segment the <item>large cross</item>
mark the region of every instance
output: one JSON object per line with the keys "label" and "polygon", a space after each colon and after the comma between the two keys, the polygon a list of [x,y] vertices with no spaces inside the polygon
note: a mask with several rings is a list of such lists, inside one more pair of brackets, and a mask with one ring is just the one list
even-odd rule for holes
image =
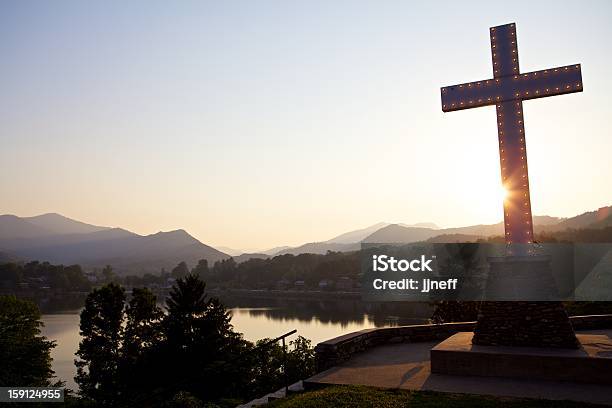
{"label": "large cross", "polygon": [[505,237],[507,244],[530,244],[533,240],[533,230],[529,188],[526,148],[522,101],[531,99],[583,91],[581,72],[579,64],[520,74],[515,23],[490,28],[490,34],[493,68],[493,78],[441,88],[442,110],[446,112],[490,105],[496,105],[502,183],[507,192],[504,204]]}

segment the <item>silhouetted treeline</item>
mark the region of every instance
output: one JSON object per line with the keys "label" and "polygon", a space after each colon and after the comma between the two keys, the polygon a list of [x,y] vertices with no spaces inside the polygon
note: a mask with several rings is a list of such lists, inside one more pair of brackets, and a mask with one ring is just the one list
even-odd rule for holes
{"label": "silhouetted treeline", "polygon": [[[275,390],[283,386],[285,377],[281,369],[284,359],[282,347],[276,343],[267,344],[264,339],[255,344],[245,340],[232,327],[230,314],[217,298],[207,296],[205,283],[192,274],[177,279],[163,308],[159,307],[155,295],[148,289],[133,289],[131,299],[127,302],[125,291],[121,286],[111,283],[91,292],[81,313],[80,332],[82,337],[77,354],[77,382],[83,399],[107,406],[200,406],[204,402],[224,406],[234,406],[238,403]],[[292,341],[286,355],[287,379],[292,382],[311,375],[314,369],[314,354],[308,340],[300,337]]]}
{"label": "silhouetted treeline", "polygon": [[22,290],[39,289],[50,289],[66,291],[82,291],[86,292],[91,290],[92,285],[79,265],[72,265],[68,266],[60,265],[53,265],[47,262],[39,262],[36,261],[23,264],[15,263],[0,264],[0,290],[10,292]]}
{"label": "silhouetted treeline", "polygon": [[[535,233],[535,241],[542,243],[612,243],[612,226],[602,228],[576,229],[567,229],[562,231],[552,232],[543,231]],[[487,238],[486,242],[505,242],[505,238],[501,236]]]}
{"label": "silhouetted treeline", "polygon": [[204,277],[208,284],[236,288],[261,289],[279,289],[295,287],[297,281],[306,288],[320,288],[319,284],[324,280],[329,281],[325,289],[337,289],[338,281],[342,278],[348,278],[356,282],[360,271],[360,261],[359,252],[330,252],[324,255],[316,254],[305,254],[295,255],[287,254],[265,259],[252,259],[238,264],[232,259],[217,261]]}
{"label": "silhouetted treeline", "polygon": [[586,243],[612,243],[612,226],[599,229],[568,229],[563,231],[552,233],[548,233],[544,232],[536,235],[536,239],[542,242],[563,242]]}
{"label": "silhouetted treeline", "polygon": [[[114,282],[129,287],[170,288],[176,280],[189,274],[197,275],[213,288],[262,289],[301,289],[333,291],[337,290],[348,291],[357,290],[360,279],[360,252],[330,252],[326,254],[305,254],[295,255],[287,254],[265,259],[253,259],[237,264],[233,258],[215,262],[211,267],[206,260],[200,260],[196,266],[190,269],[185,262],[181,262],[170,271],[161,270],[159,274],[145,274],[141,276],[119,276],[115,274],[111,265],[85,273],[79,265],[52,265],[47,262],[9,263],[0,265],[0,290],[10,293],[22,289],[53,289],[61,291],[79,291],[86,292],[95,287]],[[554,233],[544,232],[536,233],[536,241],[543,243],[561,242],[592,243],[612,243],[612,226],[599,229],[570,229]],[[492,243],[503,242],[505,238],[498,236],[481,241]]]}

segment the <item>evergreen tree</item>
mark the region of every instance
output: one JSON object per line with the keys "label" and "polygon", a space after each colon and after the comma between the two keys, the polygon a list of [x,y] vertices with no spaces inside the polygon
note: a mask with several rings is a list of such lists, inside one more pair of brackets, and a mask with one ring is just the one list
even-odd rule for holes
{"label": "evergreen tree", "polygon": [[126,309],[126,320],[123,344],[123,355],[130,360],[135,360],[160,344],[163,337],[161,329],[161,322],[164,315],[163,311],[157,305],[157,300],[155,295],[147,288],[134,288],[132,292],[132,297]]}
{"label": "evergreen tree", "polygon": [[122,327],[125,296],[124,289],[113,282],[98,289],[96,289],[87,296],[85,307],[81,313],[80,326],[80,334],[82,338],[76,355],[81,359],[75,361],[77,368],[77,375],[74,380],[80,385],[80,394],[103,404],[112,405],[120,396],[119,366],[123,331]]}
{"label": "evergreen tree", "polygon": [[150,378],[156,374],[154,358],[155,352],[160,346],[164,338],[161,323],[164,316],[163,312],[157,305],[155,295],[148,289],[133,288],[132,297],[125,311],[125,327],[121,349],[122,353],[120,371],[123,385],[128,392],[135,392],[145,390],[150,384]]}
{"label": "evergreen tree", "polygon": [[205,259],[201,259],[196,266],[192,271],[192,274],[197,275],[201,280],[205,280],[208,276],[209,272],[208,261]]}
{"label": "evergreen tree", "polygon": [[238,333],[234,332],[230,322],[231,316],[217,298],[208,298],[205,290],[206,284],[194,275],[190,275],[178,280],[170,292],[170,296],[166,301],[168,311],[165,321],[166,338],[164,352],[169,372],[179,372],[182,378],[190,379],[181,385],[180,390],[189,391],[203,399],[210,399],[228,392],[237,391],[230,389],[232,382],[240,382],[245,373],[240,371],[237,364],[226,364],[246,347],[246,343]]}
{"label": "evergreen tree", "polygon": [[113,282],[117,280],[117,276],[115,274],[111,265],[107,265],[103,268],[102,272],[102,276],[103,280],[105,283],[109,283]]}
{"label": "evergreen tree", "polygon": [[184,261],[182,261],[172,270],[171,275],[173,278],[178,279],[182,278],[188,275],[189,273],[189,269],[187,265]]}

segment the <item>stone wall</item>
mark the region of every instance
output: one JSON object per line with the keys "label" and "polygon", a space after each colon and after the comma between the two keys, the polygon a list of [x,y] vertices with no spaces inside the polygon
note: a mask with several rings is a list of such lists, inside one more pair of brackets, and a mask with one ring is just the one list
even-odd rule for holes
{"label": "stone wall", "polygon": [[[348,360],[353,354],[358,353],[379,345],[408,342],[421,342],[443,340],[458,332],[473,331],[477,322],[462,322],[460,323],[452,323],[379,328],[367,329],[351,333],[319,343],[315,348],[317,368],[318,372],[322,371]],[[575,330],[584,330],[607,329],[612,328],[612,315],[591,315],[587,316],[572,316],[570,320]]]}
{"label": "stone wall", "polygon": [[482,302],[480,308],[472,344],[498,346],[522,346],[563,348],[576,349],[580,347],[567,313],[561,302],[532,302],[517,301],[513,302]]}

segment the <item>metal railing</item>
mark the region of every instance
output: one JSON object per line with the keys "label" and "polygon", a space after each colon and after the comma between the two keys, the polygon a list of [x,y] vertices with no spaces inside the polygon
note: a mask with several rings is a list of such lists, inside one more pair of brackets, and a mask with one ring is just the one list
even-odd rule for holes
{"label": "metal railing", "polygon": [[295,329],[278,337],[265,342],[260,345],[261,348],[275,343],[282,339],[283,359],[283,371],[285,387],[285,395],[287,395],[289,386],[288,382],[287,369],[287,350],[286,343],[285,339],[293,334],[297,333],[297,329]]}

